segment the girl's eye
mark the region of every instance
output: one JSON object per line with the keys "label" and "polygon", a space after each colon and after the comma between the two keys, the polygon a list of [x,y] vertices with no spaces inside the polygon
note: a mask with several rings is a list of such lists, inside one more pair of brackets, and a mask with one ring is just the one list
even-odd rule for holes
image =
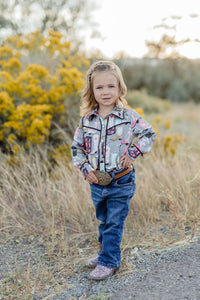
{"label": "girl's eye", "polygon": [[97,89],[101,89],[103,87],[97,87]]}
{"label": "girl's eye", "polygon": [[110,85],[109,88],[114,88],[114,85]]}

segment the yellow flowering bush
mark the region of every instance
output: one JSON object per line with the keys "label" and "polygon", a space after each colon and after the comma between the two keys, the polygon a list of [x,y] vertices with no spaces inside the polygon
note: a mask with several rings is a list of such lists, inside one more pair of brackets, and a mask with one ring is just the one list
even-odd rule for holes
{"label": "yellow flowering bush", "polygon": [[156,146],[160,148],[164,157],[171,156],[175,155],[179,145],[187,140],[185,136],[181,136],[177,133],[172,133],[162,134],[161,136],[161,130],[158,129],[158,126],[161,126],[165,129],[163,130],[168,130],[170,129],[172,125],[172,121],[171,120],[163,121],[162,118],[163,117],[157,116],[152,124],[155,131],[157,135],[156,144]]}
{"label": "yellow flowering bush", "polygon": [[66,144],[60,144],[59,146],[54,148],[54,150],[49,153],[49,156],[52,162],[55,163],[56,161],[56,163],[60,162],[62,165],[63,163],[67,166],[69,166],[69,161],[73,160],[72,159],[71,152],[71,146]]}
{"label": "yellow flowering bush", "polygon": [[[136,112],[143,118],[145,118],[144,113],[144,112],[143,108],[139,107],[135,108],[134,108]],[[133,107],[128,104],[126,107],[132,109],[133,109]]]}
{"label": "yellow flowering bush", "polygon": [[[161,116],[156,116],[153,123],[152,124],[153,128],[157,135],[157,137],[155,141],[155,147],[161,149],[161,152],[164,157],[168,157],[170,155],[175,155],[179,145],[187,140],[185,136],[181,136],[177,133],[168,134],[161,134],[161,130],[159,130],[163,127],[165,131],[170,129],[172,125],[172,121],[171,120],[163,121]],[[143,108],[137,107],[139,108],[135,108],[135,109],[139,115],[143,118],[145,118],[145,116]],[[129,105],[127,105],[128,108],[133,108]],[[160,129],[159,128],[160,125]]]}
{"label": "yellow flowering bush", "polygon": [[138,107],[139,108],[135,108],[136,112],[143,118],[145,118],[144,114],[144,110],[142,108]]}
{"label": "yellow flowering bush", "polygon": [[[23,103],[23,104],[17,106],[14,112],[10,117],[8,121],[4,123],[4,130],[8,133],[15,132],[15,136],[26,141],[26,147],[28,147],[28,143],[37,144],[41,144],[44,140],[46,136],[49,136],[50,126],[50,121],[53,115],[48,114],[50,107],[49,105],[31,105]],[[14,134],[11,135],[14,136]],[[9,143],[9,138],[8,141]]]}
{"label": "yellow flowering bush", "polygon": [[28,149],[31,146],[44,144],[47,141],[58,146],[54,133],[55,127],[55,123],[60,126],[67,125],[62,121],[70,117],[70,113],[67,109],[70,105],[70,101],[76,97],[83,85],[83,80],[85,69],[89,65],[88,61],[77,53],[72,54],[70,48],[70,42],[60,32],[49,31],[48,36],[43,36],[39,30],[25,36],[8,37],[4,46],[0,47],[0,146],[5,151],[19,152],[19,145],[24,146]]}
{"label": "yellow flowering bush", "polygon": [[1,92],[0,93],[0,108],[1,122],[11,115],[12,115],[13,111],[14,113],[15,108],[13,104],[12,100],[8,93],[5,91]]}
{"label": "yellow flowering bush", "polygon": [[186,139],[184,136],[180,136],[178,133],[174,133],[172,134],[168,134],[163,136],[161,142],[163,146],[164,152],[166,154],[170,154],[174,155],[176,152],[178,148],[179,144],[187,140]]}

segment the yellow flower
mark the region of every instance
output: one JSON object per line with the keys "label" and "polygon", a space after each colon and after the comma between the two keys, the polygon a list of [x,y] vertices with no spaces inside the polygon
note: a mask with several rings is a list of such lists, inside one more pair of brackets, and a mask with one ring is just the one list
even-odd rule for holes
{"label": "yellow flower", "polygon": [[156,142],[157,141],[159,136],[160,136],[160,130],[154,125],[156,124],[152,124],[153,129],[155,132],[157,136]]}
{"label": "yellow flower", "polygon": [[49,77],[49,73],[48,71],[45,67],[38,65],[30,64],[27,69],[27,73],[28,72],[30,73],[32,77],[34,77],[42,79],[47,77],[48,75]]}
{"label": "yellow flower", "polygon": [[135,108],[136,112],[143,118],[144,118],[144,112],[142,108]]}
{"label": "yellow flower", "polygon": [[7,117],[13,113],[15,108],[14,109],[14,105],[13,102],[8,93],[4,91],[5,92],[0,92],[0,112],[1,118],[6,117]]}
{"label": "yellow flower", "polygon": [[68,41],[67,41],[65,36],[58,32],[57,32],[50,30],[49,31],[49,37],[46,41],[45,45],[47,50],[48,50],[50,55],[57,55],[62,54],[60,55],[68,56],[70,52],[70,47],[71,43]]}
{"label": "yellow flower", "polygon": [[169,120],[164,122],[164,126],[166,129],[170,129],[172,124],[172,122],[173,121]]}
{"label": "yellow flower", "polygon": [[0,88],[4,88],[8,82],[10,82],[12,80],[12,76],[7,72],[6,71],[2,71],[1,73],[0,71]]}
{"label": "yellow flower", "polygon": [[84,66],[89,67],[90,63],[89,61],[78,53],[73,54],[75,55],[69,57],[68,62],[72,65],[74,65],[78,67],[78,68],[82,68]]}
{"label": "yellow flower", "polygon": [[168,155],[170,152],[173,156],[175,154],[178,148],[179,144],[180,144],[185,141],[185,137],[184,136],[180,136],[178,133],[174,133],[172,134],[163,136],[161,143],[162,143],[165,154]]}
{"label": "yellow flower", "polygon": [[162,117],[161,116],[157,116],[155,119],[156,123],[160,124],[162,121]]}
{"label": "yellow flower", "polygon": [[9,47],[7,46],[9,45],[5,45],[1,47],[0,48],[0,60],[7,58],[11,58],[13,55],[13,49]]}
{"label": "yellow flower", "polygon": [[3,66],[4,71],[5,70],[9,70],[8,71],[10,70],[10,72],[20,71],[21,67],[21,64],[18,58],[14,57],[13,57],[9,59],[8,60]]}
{"label": "yellow flower", "polygon": [[15,145],[11,147],[11,149],[14,154],[18,154],[22,152],[22,150],[20,146],[16,144]]}
{"label": "yellow flower", "polygon": [[8,137],[7,142],[11,144],[15,142],[16,142],[16,136],[14,134],[10,134]]}
{"label": "yellow flower", "polygon": [[65,144],[62,144],[55,148],[55,149],[53,153],[51,153],[51,157],[57,162],[61,161],[67,164],[68,164],[69,160],[70,162],[72,158],[71,153],[71,148],[70,146]]}
{"label": "yellow flower", "polygon": [[0,141],[3,141],[4,139],[4,130],[1,129],[0,132]]}

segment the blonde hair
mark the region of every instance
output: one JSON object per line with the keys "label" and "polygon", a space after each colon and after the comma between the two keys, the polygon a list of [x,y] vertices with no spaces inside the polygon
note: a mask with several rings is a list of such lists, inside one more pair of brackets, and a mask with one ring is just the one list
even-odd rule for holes
{"label": "blonde hair", "polygon": [[116,103],[118,105],[124,107],[127,105],[127,101],[123,98],[126,95],[127,89],[123,79],[121,71],[118,66],[114,63],[110,61],[97,61],[91,65],[87,73],[86,80],[86,85],[82,92],[82,103],[80,109],[80,114],[82,117],[87,115],[91,113],[95,106],[97,102],[96,102],[93,91],[92,81],[97,72],[108,71],[110,72],[117,78],[119,86],[119,97]]}

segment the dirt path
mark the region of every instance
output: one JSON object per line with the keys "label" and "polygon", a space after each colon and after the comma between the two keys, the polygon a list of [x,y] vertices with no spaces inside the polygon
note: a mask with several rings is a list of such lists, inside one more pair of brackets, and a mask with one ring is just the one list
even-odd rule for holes
{"label": "dirt path", "polygon": [[[89,269],[82,264],[73,265],[73,274],[67,273],[65,278],[63,271],[68,270],[65,256],[62,261],[65,267],[61,269],[62,272],[55,272],[47,289],[40,289],[34,294],[32,294],[34,300],[50,299],[51,300],[64,300],[93,299],[126,300],[130,299],[141,300],[200,300],[200,236],[190,241],[181,241],[173,244],[171,249],[167,248],[159,247],[153,250],[149,250],[133,248],[126,258],[127,262],[123,262],[122,267],[119,273],[104,281],[100,282],[88,280]],[[43,243],[38,240],[25,240],[15,242],[13,241],[5,244],[0,247],[0,286],[4,284],[4,291],[6,286],[5,279],[9,277],[10,289],[12,284],[11,278],[16,279],[16,268],[23,274],[23,270],[27,270],[27,264],[30,262],[32,270],[37,270],[38,264],[42,266],[44,270],[48,267],[50,262],[44,260],[46,250]],[[63,277],[62,291],[55,292],[53,283]],[[4,292],[0,293],[0,299],[26,299],[22,297],[5,296]],[[127,265],[129,269],[129,274],[123,274],[126,270]],[[23,284],[22,275],[19,281]]]}
{"label": "dirt path", "polygon": [[[181,248],[171,251],[167,251],[161,254],[159,259],[146,271],[144,270],[143,276],[135,279],[115,294],[109,299],[114,300],[132,299],[139,300],[182,300],[186,299],[191,300],[200,300],[200,239],[198,239],[197,243],[193,244],[185,248]],[[145,262],[143,262],[144,266],[145,268]]]}

